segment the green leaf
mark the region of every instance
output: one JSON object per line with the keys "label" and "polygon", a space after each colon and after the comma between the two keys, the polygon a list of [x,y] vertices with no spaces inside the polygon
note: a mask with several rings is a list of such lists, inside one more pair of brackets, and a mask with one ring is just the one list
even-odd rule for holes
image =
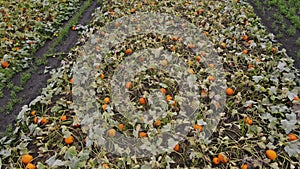
{"label": "green leaf", "polygon": [[53,156],[46,160],[45,163],[51,167],[52,168],[58,167],[61,166],[65,166],[66,162],[62,161],[63,160],[55,159],[55,156],[57,155],[53,155]]}
{"label": "green leaf", "polygon": [[77,151],[75,146],[71,146],[66,152],[64,156],[65,161],[66,160],[70,160],[77,156]]}
{"label": "green leaf", "polygon": [[294,142],[289,142],[288,145],[285,146],[284,149],[289,155],[290,157],[294,156],[295,157],[299,156],[300,152],[300,142],[298,141],[292,141]]}

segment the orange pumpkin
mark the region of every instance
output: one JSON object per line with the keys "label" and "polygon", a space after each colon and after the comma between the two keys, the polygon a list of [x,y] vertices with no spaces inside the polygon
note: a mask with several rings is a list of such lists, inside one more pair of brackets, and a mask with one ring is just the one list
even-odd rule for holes
{"label": "orange pumpkin", "polygon": [[225,155],[223,153],[219,153],[218,155],[218,159],[221,161],[219,162],[226,163],[229,161],[229,158]]}
{"label": "orange pumpkin", "polygon": [[21,159],[22,163],[26,164],[30,163],[33,159],[33,156],[29,155],[30,154],[27,154],[23,155]]}
{"label": "orange pumpkin", "polygon": [[229,96],[233,95],[234,94],[234,90],[231,88],[227,88],[226,90],[226,94]]}
{"label": "orange pumpkin", "polygon": [[131,82],[127,82],[125,86],[127,88],[125,89],[130,89],[132,87],[132,83]]}
{"label": "orange pumpkin", "polygon": [[132,52],[132,49],[127,49],[125,52],[126,55],[128,55],[132,54],[133,50]]}
{"label": "orange pumpkin", "polygon": [[294,141],[298,139],[298,137],[294,134],[290,133],[289,135],[288,133],[288,141]]}
{"label": "orange pumpkin", "polygon": [[124,131],[125,129],[125,128],[124,124],[120,123],[119,125],[118,123],[118,127],[120,131]]}
{"label": "orange pumpkin", "polygon": [[146,132],[141,131],[140,133],[139,131],[139,138],[144,138],[148,136]]}
{"label": "orange pumpkin", "polygon": [[161,120],[159,119],[155,121],[153,125],[155,127],[159,127],[161,124]]}
{"label": "orange pumpkin", "polygon": [[66,115],[62,115],[64,116],[61,116],[61,121],[63,121],[67,120],[67,116]]}
{"label": "orange pumpkin", "polygon": [[70,137],[64,138],[64,142],[67,144],[72,144],[74,141],[74,137],[72,136],[68,136]]}
{"label": "orange pumpkin", "polygon": [[193,127],[196,132],[197,130],[201,132],[203,131],[203,126],[196,124],[195,123]]}
{"label": "orange pumpkin", "polygon": [[26,166],[26,169],[36,169],[36,166],[34,164],[30,163],[29,162]]}
{"label": "orange pumpkin", "polygon": [[270,149],[266,151],[266,156],[271,160],[273,160],[277,158],[277,153],[273,150]]}
{"label": "orange pumpkin", "polygon": [[180,148],[180,145],[178,144],[176,144],[173,149],[174,151],[178,152]]}
{"label": "orange pumpkin", "polygon": [[7,68],[9,65],[10,64],[6,61],[1,61],[1,65],[3,69]]}
{"label": "orange pumpkin", "polygon": [[241,169],[248,169],[248,165],[246,163],[242,165]]}
{"label": "orange pumpkin", "polygon": [[146,99],[142,97],[140,99],[139,97],[139,102],[141,105],[145,105],[146,103]]}
{"label": "orange pumpkin", "polygon": [[216,165],[217,165],[221,162],[220,161],[218,157],[214,157],[213,159],[213,163]]}

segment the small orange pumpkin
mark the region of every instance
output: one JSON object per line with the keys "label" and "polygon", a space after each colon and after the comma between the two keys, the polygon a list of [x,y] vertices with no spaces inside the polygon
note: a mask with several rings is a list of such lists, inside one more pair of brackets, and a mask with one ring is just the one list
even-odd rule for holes
{"label": "small orange pumpkin", "polygon": [[74,137],[72,136],[68,136],[70,137],[64,138],[64,142],[67,144],[72,144],[74,141]]}
{"label": "small orange pumpkin", "polygon": [[29,155],[30,154],[27,154],[23,155],[21,159],[22,163],[26,164],[30,163],[33,159],[33,156]]}
{"label": "small orange pumpkin", "polygon": [[213,163],[216,165],[217,165],[221,162],[220,161],[218,157],[214,157],[213,159]]}
{"label": "small orange pumpkin", "polygon": [[1,61],[1,65],[3,69],[7,68],[9,65],[10,64],[6,61]]}
{"label": "small orange pumpkin", "polygon": [[155,127],[159,127],[161,124],[161,120],[159,119],[155,121],[153,125]]}
{"label": "small orange pumpkin", "polygon": [[133,50],[132,52],[132,49],[127,49],[125,52],[126,55],[128,55],[132,54]]}
{"label": "small orange pumpkin", "polygon": [[120,131],[124,131],[125,127],[124,124],[120,123],[119,125],[118,123],[118,127]]}
{"label": "small orange pumpkin", "polygon": [[196,124],[195,123],[193,127],[196,132],[197,130],[201,132],[203,131],[203,126]]}
{"label": "small orange pumpkin", "polygon": [[36,166],[34,164],[30,163],[29,162],[26,166],[26,169],[36,169]]}
{"label": "small orange pumpkin", "polygon": [[227,88],[226,90],[226,94],[229,96],[233,95],[234,94],[234,90],[231,88]]}
{"label": "small orange pumpkin", "polygon": [[146,99],[142,97],[140,99],[139,97],[139,102],[141,105],[145,105],[146,103]]}
{"label": "small orange pumpkin", "polygon": [[141,131],[140,133],[139,131],[139,138],[144,138],[148,136],[146,132]]}
{"label": "small orange pumpkin", "polygon": [[180,145],[178,144],[176,144],[173,149],[174,151],[178,152],[180,148]]}
{"label": "small orange pumpkin", "polygon": [[226,163],[230,160],[229,159],[226,155],[223,154],[225,153],[219,153],[218,155],[218,159],[221,161],[219,162]]}
{"label": "small orange pumpkin", "polygon": [[266,156],[271,160],[273,160],[277,158],[277,153],[273,150],[270,149],[266,151]]}
{"label": "small orange pumpkin", "polygon": [[298,137],[294,134],[290,133],[289,135],[288,133],[288,141],[294,141],[298,139]]}

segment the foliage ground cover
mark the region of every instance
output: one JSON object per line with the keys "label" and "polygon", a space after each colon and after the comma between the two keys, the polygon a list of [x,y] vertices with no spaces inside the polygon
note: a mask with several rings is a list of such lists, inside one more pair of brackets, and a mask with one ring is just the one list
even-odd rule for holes
{"label": "foliage ground cover", "polygon": [[[95,90],[101,113],[115,122],[115,126],[102,136],[113,137],[118,133],[125,134],[140,133],[136,136],[146,140],[152,136],[147,135],[147,130],[140,132],[137,128],[137,123],[129,122],[122,118],[115,117],[111,107],[109,78],[111,78],[114,69],[120,59],[124,59],[139,49],[146,47],[161,47],[180,56],[189,55],[191,59],[186,61],[192,70],[188,72],[198,76],[200,81],[196,83],[201,89],[201,96],[202,100],[195,124],[191,128],[191,133],[182,142],[171,144],[168,152],[142,159],[133,156],[116,156],[97,144],[91,144],[85,129],[85,122],[79,121],[78,116],[75,112],[72,97],[72,86],[82,79],[72,79],[72,68],[75,61],[83,52],[80,46],[75,47],[63,61],[61,67],[51,71],[52,76],[40,96],[24,107],[17,117],[16,128],[8,135],[0,140],[1,146],[1,165],[5,168],[24,168],[29,162],[40,168],[184,168],[239,168],[247,166],[251,168],[299,168],[300,153],[299,132],[300,105],[299,100],[299,85],[298,72],[293,66],[293,60],[287,56],[285,52],[276,41],[275,36],[267,31],[260,23],[260,19],[254,14],[253,9],[244,1],[170,1],[117,1],[103,2],[95,13],[94,18],[88,29],[84,30],[80,42],[85,43],[89,40],[102,40],[93,38],[92,34],[100,29],[107,23],[114,22],[117,18],[137,12],[144,12],[155,11],[174,15],[183,18],[196,25],[208,38],[213,44],[224,67],[226,83],[229,89],[224,89],[227,98],[219,125],[213,135],[208,139],[202,139],[201,134],[207,125],[202,115],[218,107],[217,103],[214,108],[206,103],[205,99],[210,99],[210,91],[208,86],[215,84],[216,79],[209,77],[209,73],[216,65],[203,66],[201,60],[205,60],[205,53],[194,54],[189,51],[190,46],[181,42],[180,37],[171,37],[167,35],[154,35],[150,34],[131,37],[115,47],[104,57],[107,62],[99,67],[95,64],[95,69],[99,69],[95,81]],[[158,71],[150,72],[138,72],[132,81],[124,86],[132,92],[131,102],[142,110],[147,108],[147,96],[140,93],[147,93],[152,88],[156,88],[166,95],[166,100],[171,101],[169,107],[172,112],[176,112],[177,102],[180,106],[176,91],[176,83],[168,79],[169,77]],[[173,121],[172,113],[169,117],[157,119],[153,124],[152,130],[159,133]],[[161,80],[170,82],[161,86]],[[145,82],[153,85],[147,86]],[[96,50],[102,50],[96,46]],[[101,133],[100,127],[97,132]],[[117,23],[115,27],[121,26]]]}

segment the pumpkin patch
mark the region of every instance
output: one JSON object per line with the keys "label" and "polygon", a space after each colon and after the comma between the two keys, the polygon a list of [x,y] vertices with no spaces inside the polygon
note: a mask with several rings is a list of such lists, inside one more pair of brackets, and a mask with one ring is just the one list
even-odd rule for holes
{"label": "pumpkin patch", "polygon": [[[36,98],[23,106],[16,118],[14,127],[7,136],[0,140],[1,165],[5,168],[180,168],[299,168],[299,105],[299,73],[293,64],[293,60],[289,57],[273,35],[263,26],[250,5],[245,0],[195,1],[174,0],[168,1],[131,1],[115,0],[113,1],[101,1],[101,5],[94,2],[97,7],[93,14],[91,23],[84,25],[71,23],[68,31],[79,36],[75,46],[69,52],[64,53],[59,67],[46,67],[39,73],[48,72],[49,78],[46,85]],[[55,34],[61,23],[71,16],[70,11],[76,11],[81,1],[60,0],[59,2],[37,2],[37,11],[45,10],[45,13],[34,12],[29,1],[11,2],[0,2],[0,18],[7,33],[1,37],[2,47],[0,77],[7,88],[16,88],[9,80],[11,70],[19,72],[29,66],[27,62],[37,63],[41,60],[31,59],[28,52],[41,46],[50,35]],[[182,23],[171,17],[165,20],[143,18],[141,14],[157,14],[162,18],[165,13],[185,20]],[[141,21],[151,28],[151,32],[146,33]],[[169,34],[158,32],[161,23]],[[14,13],[19,13],[20,24],[15,21]],[[9,96],[19,98],[18,92],[11,92]],[[90,61],[89,54],[98,59]],[[193,30],[189,24],[193,25],[199,32]],[[20,82],[26,81],[26,77],[22,76]],[[202,38],[197,41],[193,39],[198,36]],[[186,130],[186,134],[181,134],[182,130]],[[152,49],[148,53],[145,49]],[[35,82],[30,80],[34,87]],[[41,34],[45,32],[48,36]]]}

